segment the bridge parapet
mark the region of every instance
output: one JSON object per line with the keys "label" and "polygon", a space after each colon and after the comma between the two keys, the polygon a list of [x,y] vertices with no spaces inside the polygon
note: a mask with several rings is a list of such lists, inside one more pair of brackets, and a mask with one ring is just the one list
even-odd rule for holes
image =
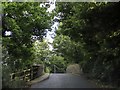
{"label": "bridge parapet", "polygon": [[27,82],[32,80],[40,76],[44,73],[44,65],[40,64],[38,65],[34,65],[30,68],[26,70],[23,70],[23,71],[10,74],[11,78],[11,81],[15,80],[16,78],[20,78],[18,79],[23,80]]}

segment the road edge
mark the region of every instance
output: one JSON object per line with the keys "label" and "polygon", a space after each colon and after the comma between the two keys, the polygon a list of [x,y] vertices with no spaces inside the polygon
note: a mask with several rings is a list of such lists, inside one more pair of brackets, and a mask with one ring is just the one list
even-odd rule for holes
{"label": "road edge", "polygon": [[45,73],[45,74],[29,82],[27,82],[27,86],[30,87],[32,87],[30,86],[36,83],[41,82],[47,79],[49,79],[50,73]]}

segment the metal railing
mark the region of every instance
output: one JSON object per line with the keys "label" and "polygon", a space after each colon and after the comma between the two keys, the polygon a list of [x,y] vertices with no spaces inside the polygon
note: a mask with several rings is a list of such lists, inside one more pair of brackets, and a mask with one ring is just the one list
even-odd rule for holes
{"label": "metal railing", "polygon": [[58,72],[56,71],[58,70],[60,70],[64,72],[66,71],[62,68],[57,67],[59,66],[54,65],[54,73]]}

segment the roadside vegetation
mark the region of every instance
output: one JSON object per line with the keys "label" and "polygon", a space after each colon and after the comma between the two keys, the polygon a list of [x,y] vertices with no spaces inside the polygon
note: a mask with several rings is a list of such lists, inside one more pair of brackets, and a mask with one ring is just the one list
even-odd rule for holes
{"label": "roadside vegetation", "polygon": [[[49,4],[43,3],[43,7],[40,7],[41,2],[29,2],[25,3],[21,2],[5,2],[1,4],[3,8],[2,25],[2,68],[3,76],[2,74],[3,87],[7,88],[14,87],[12,88],[19,87],[24,87],[24,81],[20,81],[17,77],[14,82],[11,82],[9,75],[14,72],[22,71],[24,69],[29,69],[32,65],[37,64],[44,64],[45,68],[45,72],[49,72],[53,73],[56,66],[56,73],[64,73],[68,65],[75,63],[80,65],[82,72],[86,74],[89,78],[97,81],[103,84],[108,84],[114,87],[120,87],[120,2],[116,3],[100,2],[102,3],[94,2],[72,2],[56,3],[56,9],[52,11],[52,13],[47,12],[48,7],[49,9]],[[53,43],[50,43],[43,38],[47,35],[47,31],[51,31],[51,27],[55,22],[59,22],[59,28],[55,31],[56,35],[54,39]],[[49,45],[53,46],[53,50],[50,50]],[[53,17],[57,17],[56,21]]]}
{"label": "roadside vegetation", "polygon": [[55,46],[56,50],[67,60],[72,62],[79,63],[81,67],[83,72],[87,74],[91,78],[101,82],[108,83],[116,87],[120,86],[120,36],[120,9],[120,3],[109,3],[101,2],[103,3],[94,2],[92,3],[73,2],[69,3],[57,3],[57,11],[58,15],[60,24],[59,29],[56,31],[57,35],[55,38],[54,42],[58,42]]}

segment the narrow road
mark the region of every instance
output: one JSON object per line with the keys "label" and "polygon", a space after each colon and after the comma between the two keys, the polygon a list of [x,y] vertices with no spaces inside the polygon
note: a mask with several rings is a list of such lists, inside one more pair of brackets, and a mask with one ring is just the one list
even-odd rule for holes
{"label": "narrow road", "polygon": [[51,74],[49,78],[49,79],[46,80],[35,84],[30,87],[33,88],[96,88],[96,84],[95,86],[94,84],[90,82],[86,79],[84,77],[70,74]]}

